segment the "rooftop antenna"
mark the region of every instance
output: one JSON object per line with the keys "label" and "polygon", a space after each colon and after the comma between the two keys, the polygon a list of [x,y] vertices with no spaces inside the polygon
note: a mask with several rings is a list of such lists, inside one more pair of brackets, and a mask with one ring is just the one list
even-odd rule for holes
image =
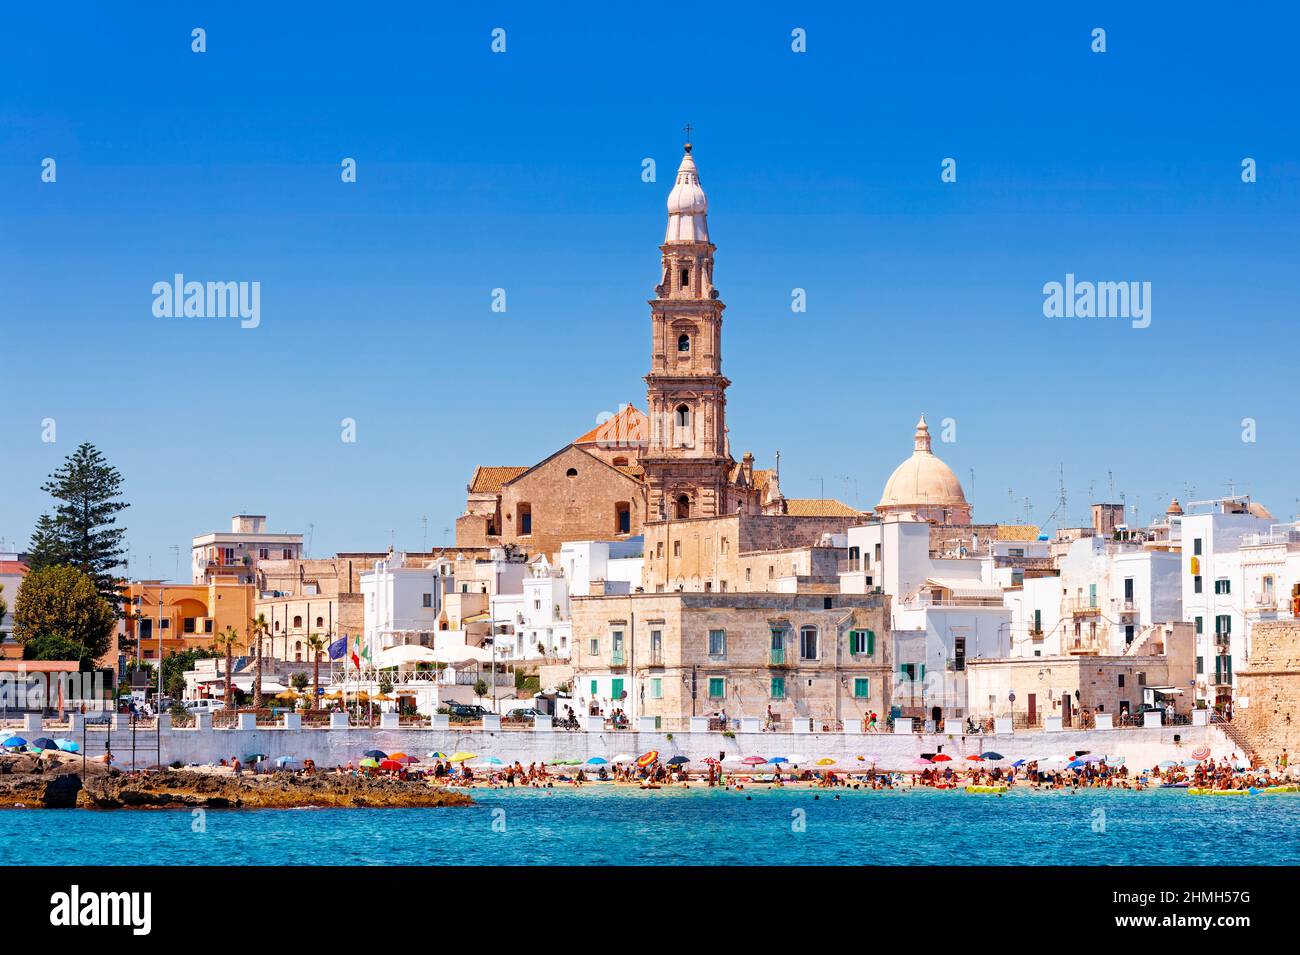
{"label": "rooftop antenna", "polygon": [[427,541],[428,529],[428,517],[426,515],[421,518],[423,538],[422,551],[428,553],[428,545]]}
{"label": "rooftop antenna", "polygon": [[1113,472],[1108,470],[1107,474],[1108,480],[1108,496],[1107,503],[1113,503],[1115,496],[1113,476]]}
{"label": "rooftop antenna", "polygon": [[824,487],[824,477],[819,477],[814,479],[820,482],[820,495],[819,500],[825,500]]}
{"label": "rooftop antenna", "polygon": [[309,523],[308,528],[306,554],[303,556],[309,557],[311,550],[313,534],[314,534],[314,523]]}
{"label": "rooftop antenna", "polygon": [[173,544],[170,547],[174,555],[174,577],[179,583],[179,560],[180,546]]}

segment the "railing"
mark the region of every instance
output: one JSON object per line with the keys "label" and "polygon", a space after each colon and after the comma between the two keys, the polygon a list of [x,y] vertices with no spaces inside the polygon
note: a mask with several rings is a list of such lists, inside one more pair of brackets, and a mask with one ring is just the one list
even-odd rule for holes
{"label": "railing", "polygon": [[612,650],[610,665],[616,667],[626,666],[625,651],[621,650]]}
{"label": "railing", "polygon": [[1092,601],[1085,601],[1075,600],[1069,602],[1068,608],[1070,613],[1077,615],[1081,615],[1100,614],[1100,608]]}
{"label": "railing", "polygon": [[664,666],[664,659],[662,651],[652,651],[649,657],[648,665],[652,667],[660,667]]}
{"label": "railing", "polygon": [[786,654],[784,648],[770,648],[769,653],[768,666],[782,667],[787,666]]}
{"label": "railing", "polygon": [[870,569],[869,563],[860,558],[842,558],[837,561],[837,573],[843,573],[868,572]]}

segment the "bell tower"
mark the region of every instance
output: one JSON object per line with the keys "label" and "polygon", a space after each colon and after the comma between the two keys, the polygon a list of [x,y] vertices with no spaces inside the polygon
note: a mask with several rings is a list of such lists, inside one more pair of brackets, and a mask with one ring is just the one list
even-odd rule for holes
{"label": "bell tower", "polygon": [[706,197],[700,184],[691,144],[687,142],[668,203],[668,224],[662,254],[661,280],[651,301],[651,368],[645,379],[648,388],[649,442],[641,461],[645,471],[648,520],[715,516],[728,511],[728,476],[733,464],[728,445],[725,411],[727,380],[721,370],[721,335],[724,306],[713,283],[714,246],[709,240]]}

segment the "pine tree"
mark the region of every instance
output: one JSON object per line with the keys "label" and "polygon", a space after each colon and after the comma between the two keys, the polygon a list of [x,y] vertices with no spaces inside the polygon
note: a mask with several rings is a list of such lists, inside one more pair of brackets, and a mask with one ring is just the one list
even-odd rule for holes
{"label": "pine tree", "polygon": [[32,570],[61,563],[73,566],[92,578],[99,592],[120,615],[122,598],[115,569],[122,565],[126,552],[123,543],[125,528],[116,526],[116,514],[129,506],[120,496],[122,476],[93,445],[83,442],[41,487],[58,501],[53,515],[44,515],[39,519],[31,542]]}

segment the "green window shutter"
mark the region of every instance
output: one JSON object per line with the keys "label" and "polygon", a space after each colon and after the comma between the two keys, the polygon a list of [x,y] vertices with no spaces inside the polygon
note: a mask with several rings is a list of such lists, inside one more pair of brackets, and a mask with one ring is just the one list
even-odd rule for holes
{"label": "green window shutter", "polygon": [[855,678],[854,683],[854,697],[860,699],[864,699],[869,697],[869,678]]}
{"label": "green window shutter", "polygon": [[719,677],[711,677],[709,680],[709,696],[714,699],[721,698],[725,695],[725,682],[723,678]]}
{"label": "green window shutter", "polygon": [[596,696],[598,687],[598,681],[594,679],[590,681],[590,692],[592,696]]}
{"label": "green window shutter", "polygon": [[1198,655],[1196,658],[1196,668],[1195,672],[1198,674],[1204,674],[1204,660],[1203,656]]}
{"label": "green window shutter", "polygon": [[919,665],[919,679],[924,681],[925,677],[926,665],[923,663]]}
{"label": "green window shutter", "polygon": [[1199,635],[1203,634],[1203,626],[1204,618],[1201,616],[1195,616],[1195,633]]}
{"label": "green window shutter", "polygon": [[616,701],[620,700],[622,695],[624,682],[622,678],[618,678],[611,680],[611,699]]}
{"label": "green window shutter", "polygon": [[875,640],[875,634],[873,630],[867,630],[867,655],[874,656]]}
{"label": "green window shutter", "polygon": [[650,678],[650,695],[652,699],[662,699],[662,678]]}
{"label": "green window shutter", "polygon": [[785,681],[783,677],[771,677],[770,697],[774,699],[785,699]]}

